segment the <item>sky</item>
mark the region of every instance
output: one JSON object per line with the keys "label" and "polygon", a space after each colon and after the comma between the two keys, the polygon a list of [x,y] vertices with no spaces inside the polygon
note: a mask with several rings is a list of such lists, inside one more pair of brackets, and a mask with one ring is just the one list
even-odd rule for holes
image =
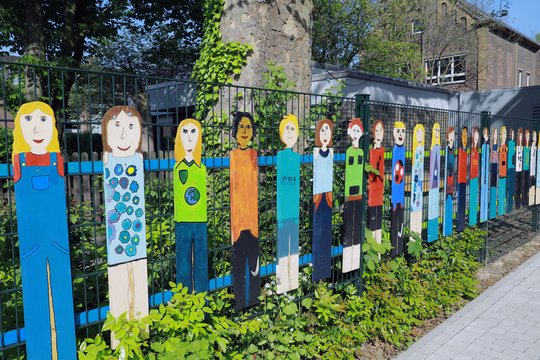
{"label": "sky", "polygon": [[509,15],[504,20],[507,24],[529,37],[534,39],[535,35],[540,32],[540,0],[509,0]]}

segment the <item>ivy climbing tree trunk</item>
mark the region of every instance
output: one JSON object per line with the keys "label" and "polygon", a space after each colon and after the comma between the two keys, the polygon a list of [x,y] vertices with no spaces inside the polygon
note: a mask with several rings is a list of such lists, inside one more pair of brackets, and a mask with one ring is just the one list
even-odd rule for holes
{"label": "ivy climbing tree trunk", "polygon": [[311,88],[311,32],[313,0],[267,0],[251,1],[225,0],[220,26],[223,42],[238,42],[251,45],[252,50],[247,59],[247,63],[242,69],[241,73],[233,78],[233,84],[258,87],[262,86],[264,81],[262,75],[267,68],[267,64],[271,62],[284,67],[287,78],[295,83],[297,91],[310,92]]}

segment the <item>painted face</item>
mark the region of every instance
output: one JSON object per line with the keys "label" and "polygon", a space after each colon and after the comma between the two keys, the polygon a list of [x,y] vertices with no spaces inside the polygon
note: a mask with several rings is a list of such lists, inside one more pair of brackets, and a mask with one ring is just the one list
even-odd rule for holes
{"label": "painted face", "polygon": [[399,128],[395,127],[393,130],[393,136],[395,143],[396,144],[401,146],[402,145],[403,145],[405,137],[405,129],[400,127]]}
{"label": "painted face", "polygon": [[361,129],[360,126],[356,125],[354,125],[349,129],[348,130],[348,134],[352,140],[352,141],[354,144],[358,144],[359,140],[363,134]]}
{"label": "painted face", "polygon": [[500,136],[501,140],[501,145],[505,143],[507,138],[507,133],[506,128],[502,127],[504,128],[501,128]]}
{"label": "painted face", "polygon": [[375,147],[377,147],[377,148],[381,146],[384,134],[384,132],[383,127],[381,123],[378,123],[375,128],[375,132],[374,139]]}
{"label": "painted face", "polygon": [[484,128],[483,131],[483,137],[485,142],[488,142],[489,140],[489,133],[487,128]]}
{"label": "painted face", "polygon": [[533,130],[532,135],[532,145],[536,146],[534,145],[536,145],[537,135],[536,131]]}
{"label": "painted face", "polygon": [[419,145],[423,145],[424,143],[424,130],[420,127],[417,129],[416,136],[418,144]]}
{"label": "painted face", "polygon": [[113,155],[117,157],[128,157],[134,155],[139,145],[141,137],[141,127],[138,118],[135,116],[131,116],[123,111],[121,111],[116,118],[111,119],[107,124],[107,141],[112,150]]}
{"label": "painted face", "polygon": [[527,130],[527,132],[525,132],[525,146],[528,146],[530,139],[530,134]]}
{"label": "painted face", "polygon": [[466,148],[467,146],[468,138],[468,134],[466,129],[464,127],[462,130],[462,144],[463,148]]}
{"label": "painted face", "polygon": [[437,143],[440,144],[440,129],[441,128],[437,127],[435,129],[435,138]]}
{"label": "painted face", "polygon": [[323,148],[326,148],[329,143],[331,139],[331,130],[329,125],[325,123],[325,124],[322,125],[319,135],[320,140]]}
{"label": "painted face", "polygon": [[478,145],[479,141],[479,134],[478,129],[475,129],[473,135],[473,141],[475,148]]}
{"label": "painted face", "polygon": [[497,141],[498,135],[498,129],[494,129],[493,132],[493,136],[492,141],[493,139],[494,145]]}
{"label": "painted face", "polygon": [[199,131],[198,127],[191,123],[188,123],[181,128],[181,141],[186,153],[186,159],[190,162],[193,158],[193,152],[197,145],[198,140],[199,136]]}
{"label": "painted face", "polygon": [[38,155],[47,153],[46,149],[52,139],[53,131],[53,120],[52,116],[46,114],[39,109],[37,109],[29,114],[22,114],[20,117],[20,124],[23,137],[27,144],[30,146],[31,152]]}
{"label": "painted face", "polygon": [[243,117],[240,121],[237,132],[236,139],[240,148],[244,149],[247,148],[247,147],[253,136],[253,128],[251,122],[248,117]]}
{"label": "painted face", "polygon": [[455,132],[453,131],[448,133],[448,146],[452,148],[454,146],[455,138]]}
{"label": "painted face", "polygon": [[299,130],[295,124],[291,121],[285,125],[285,127],[284,131],[282,135],[282,140],[284,144],[285,144],[287,148],[292,148],[296,142],[298,138],[299,132]]}
{"label": "painted face", "polygon": [[518,132],[518,143],[520,143],[521,145],[523,137],[522,133]]}
{"label": "painted face", "polygon": [[515,129],[511,129],[510,132],[510,139],[513,140],[514,140],[515,135],[514,130]]}

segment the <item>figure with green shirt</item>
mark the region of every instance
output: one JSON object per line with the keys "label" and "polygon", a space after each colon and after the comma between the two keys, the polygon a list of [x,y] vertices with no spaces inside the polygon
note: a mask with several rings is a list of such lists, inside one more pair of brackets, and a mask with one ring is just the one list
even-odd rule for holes
{"label": "figure with green shirt", "polygon": [[201,124],[195,119],[185,119],[180,123],[177,131],[174,152],[176,163],[173,170],[174,198],[174,216],[175,222],[177,282],[181,283],[191,291],[203,292],[208,290],[208,262],[207,239],[207,202],[206,179],[206,168],[202,161],[202,133]]}
{"label": "figure with green shirt", "polygon": [[362,253],[361,248],[362,239],[361,232],[363,212],[363,206],[362,202],[364,187],[364,171],[372,172],[378,175],[378,171],[365,161],[364,150],[360,148],[359,143],[364,131],[361,119],[355,117],[349,123],[347,132],[352,141],[352,145],[346,150],[345,179],[344,229],[343,252],[343,271],[344,273],[359,269],[361,264],[361,257]]}

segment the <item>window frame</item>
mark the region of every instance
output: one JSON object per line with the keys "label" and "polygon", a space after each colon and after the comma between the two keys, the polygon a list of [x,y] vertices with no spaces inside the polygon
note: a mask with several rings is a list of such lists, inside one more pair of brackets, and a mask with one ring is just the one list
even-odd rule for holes
{"label": "window frame", "polygon": [[[424,62],[426,72],[425,81],[427,84],[436,85],[457,84],[466,82],[466,54],[458,54],[456,55],[446,56],[435,59],[426,59]],[[461,63],[463,67],[463,71],[458,73],[455,72],[455,67],[461,57]],[[443,67],[441,72],[441,64],[445,61],[449,61],[449,68],[446,72]],[[431,62],[431,66],[437,66],[433,74],[429,73],[430,64]]]}

